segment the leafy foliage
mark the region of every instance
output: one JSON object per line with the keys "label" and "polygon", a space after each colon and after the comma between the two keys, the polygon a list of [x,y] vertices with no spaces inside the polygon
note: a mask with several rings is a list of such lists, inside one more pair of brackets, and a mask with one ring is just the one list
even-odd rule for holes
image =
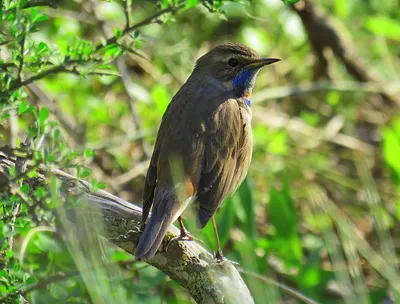
{"label": "leafy foliage", "polygon": [[[68,223],[66,206],[80,205],[77,201],[63,202],[57,181],[52,181],[46,188],[31,184],[31,178],[39,175],[38,167],[60,168],[89,181],[94,189],[105,189],[139,204],[148,160],[163,113],[172,97],[191,72],[195,60],[213,45],[225,41],[237,41],[248,45],[264,55],[281,57],[283,62],[260,73],[252,100],[254,147],[252,166],[248,177],[232,198],[228,198],[216,216],[225,256],[238,262],[247,274],[243,275],[257,303],[275,303],[292,298],[294,302],[317,301],[321,303],[380,303],[389,299],[399,302],[397,241],[400,216],[400,125],[397,106],[390,102],[398,91],[400,7],[392,0],[368,1],[305,1],[285,0],[231,1],[166,0],[154,2],[144,1],[57,1],[5,0],[1,2],[0,19],[0,160],[7,154],[17,161],[6,173],[0,167],[0,303],[20,303],[25,299],[30,303],[160,303],[192,303],[189,295],[163,274],[99,239],[82,222],[77,233]],[[296,1],[300,7],[311,5],[324,10],[335,22],[336,35],[342,39],[343,53],[326,51],[335,40],[332,35],[324,51],[329,59],[325,64],[313,42],[324,27],[313,33],[300,23],[310,16],[294,12],[293,5]],[[211,224],[198,232],[190,217],[185,222],[191,232],[211,249],[215,249],[215,240]],[[362,83],[350,66],[341,62],[355,61],[367,83]],[[317,73],[323,64],[329,66],[327,81],[321,80]],[[271,278],[290,286],[297,294]]]}

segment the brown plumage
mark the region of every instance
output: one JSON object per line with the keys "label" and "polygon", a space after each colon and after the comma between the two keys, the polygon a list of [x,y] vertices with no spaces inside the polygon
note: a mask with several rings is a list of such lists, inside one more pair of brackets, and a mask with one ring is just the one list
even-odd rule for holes
{"label": "brown plumage", "polygon": [[[182,213],[189,203],[198,202],[197,222],[200,228],[204,227],[226,197],[234,192],[246,176],[251,160],[252,149],[250,96],[258,70],[263,66],[279,60],[262,58],[254,51],[240,44],[228,43],[216,47],[197,61],[195,68],[187,81],[173,98],[164,115],[158,133],[156,143],[146,178],[143,197],[143,222],[145,224],[152,206],[152,214],[142,234],[136,250],[136,257],[146,259],[152,257],[157,251],[168,228]],[[182,237],[187,236],[185,228],[181,226]],[[219,247],[218,253],[223,257]]]}

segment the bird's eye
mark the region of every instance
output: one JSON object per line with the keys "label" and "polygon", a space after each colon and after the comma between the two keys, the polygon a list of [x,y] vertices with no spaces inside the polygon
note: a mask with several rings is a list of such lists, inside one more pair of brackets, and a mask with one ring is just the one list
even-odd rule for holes
{"label": "bird's eye", "polygon": [[236,67],[239,63],[238,59],[234,58],[230,58],[228,61],[228,65],[232,67]]}

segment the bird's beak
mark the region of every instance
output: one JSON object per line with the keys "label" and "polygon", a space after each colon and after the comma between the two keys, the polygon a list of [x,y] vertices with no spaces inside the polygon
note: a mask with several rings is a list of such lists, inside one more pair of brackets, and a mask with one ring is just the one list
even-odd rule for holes
{"label": "bird's beak", "polygon": [[260,68],[263,66],[275,63],[276,62],[280,61],[280,59],[276,58],[260,58],[250,62],[246,67],[247,68]]}

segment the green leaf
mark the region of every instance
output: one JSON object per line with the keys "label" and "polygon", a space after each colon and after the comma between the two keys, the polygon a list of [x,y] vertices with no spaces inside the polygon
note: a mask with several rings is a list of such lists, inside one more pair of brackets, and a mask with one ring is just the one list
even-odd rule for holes
{"label": "green leaf", "polygon": [[27,101],[23,100],[25,101],[20,102],[22,103],[18,106],[18,113],[19,115],[24,113],[27,112],[31,112],[34,108],[33,106],[29,105]]}
{"label": "green leaf", "polygon": [[46,43],[42,42],[40,42],[37,48],[37,53],[38,55],[42,54],[46,52],[50,52],[50,48],[49,47]]}
{"label": "green leaf", "polygon": [[245,218],[246,220],[244,224],[244,230],[248,236],[255,240],[257,237],[257,231],[255,219],[255,202],[253,197],[252,190],[248,178],[246,178],[241,185],[237,191],[238,195],[240,199],[240,203],[245,213]]}
{"label": "green leaf", "polygon": [[35,19],[34,23],[37,23],[42,22],[48,20],[48,17],[45,15],[40,15]]}
{"label": "green leaf", "polygon": [[153,89],[151,93],[151,96],[155,103],[156,107],[156,111],[161,114],[164,113],[171,99],[171,97],[166,87],[161,85],[156,85]]}
{"label": "green leaf", "polygon": [[20,188],[21,191],[26,194],[29,190],[30,188],[29,184],[23,184]]}
{"label": "green leaf", "polygon": [[48,17],[45,15],[38,15],[38,12],[36,8],[33,8],[31,11],[30,20],[32,23],[33,24],[48,20]]}
{"label": "green leaf", "polygon": [[293,4],[298,2],[301,0],[281,0],[286,4]]}
{"label": "green leaf", "polygon": [[187,0],[186,3],[186,7],[190,8],[191,7],[195,7],[199,2],[199,0]]}
{"label": "green leaf", "polygon": [[303,257],[302,249],[297,229],[298,224],[296,208],[290,194],[289,185],[285,183],[281,191],[271,187],[270,192],[270,200],[268,206],[268,212],[269,218],[277,233],[276,237],[272,241],[273,247],[282,257],[286,259],[285,263],[289,264],[293,262],[296,264]]}
{"label": "green leaf", "polygon": [[335,10],[339,16],[344,17],[348,16],[350,9],[349,7],[350,5],[348,0],[335,0],[334,2],[334,6]]}
{"label": "green leaf", "polygon": [[64,301],[68,297],[68,293],[67,289],[63,287],[64,286],[58,284],[54,284],[52,287],[51,292],[52,296],[53,296],[58,299],[60,299]]}
{"label": "green leaf", "polygon": [[30,276],[26,279],[25,284],[29,285],[37,283],[37,279],[33,276]]}
{"label": "green leaf", "polygon": [[80,178],[85,178],[89,176],[91,172],[91,171],[90,169],[86,169],[82,171],[79,175]]}
{"label": "green leaf", "polygon": [[396,133],[395,133],[393,129],[390,128],[386,128],[382,130],[383,136],[383,152],[385,161],[400,177],[400,164],[399,160],[400,150],[400,140]]}
{"label": "green leaf", "polygon": [[270,140],[269,144],[267,148],[268,152],[279,155],[286,155],[288,152],[288,145],[287,143],[288,135],[286,131],[281,131],[277,133],[270,139]]}
{"label": "green leaf", "polygon": [[43,107],[40,109],[39,116],[39,120],[40,124],[42,124],[43,125],[47,119],[49,115],[49,110],[47,108]]}
{"label": "green leaf", "polygon": [[5,283],[0,283],[0,295],[6,295],[7,291],[7,287],[3,284]]}
{"label": "green leaf", "polygon": [[365,24],[365,27],[373,33],[379,35],[381,35],[389,39],[394,39],[392,40],[400,41],[400,22],[394,19],[391,19],[387,17],[383,16],[380,16],[376,17],[371,17],[367,18],[367,20]]}
{"label": "green leaf", "polygon": [[295,206],[289,192],[289,187],[286,183],[281,191],[280,191],[272,187],[270,190],[270,200],[268,206],[268,212],[269,218],[272,224],[276,229],[279,236],[288,237],[292,235],[297,233],[297,216]]}
{"label": "green leaf", "polygon": [[84,155],[86,156],[84,157],[92,157],[96,156],[96,152],[88,148],[86,148],[85,151]]}
{"label": "green leaf", "polygon": [[220,241],[222,247],[224,247],[227,242],[229,239],[229,235],[232,228],[234,222],[235,212],[235,204],[237,203],[234,199],[230,198],[226,199],[223,206],[217,215],[217,224]]}

